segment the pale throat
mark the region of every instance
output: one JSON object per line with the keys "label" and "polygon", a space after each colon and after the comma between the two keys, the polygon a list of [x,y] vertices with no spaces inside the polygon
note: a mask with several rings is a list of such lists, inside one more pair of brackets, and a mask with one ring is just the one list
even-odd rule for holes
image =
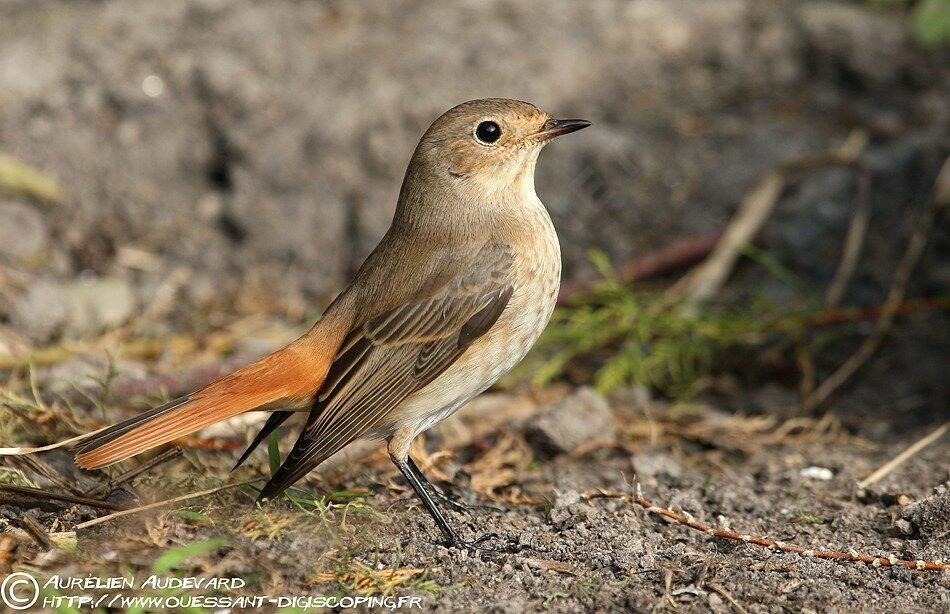
{"label": "pale throat", "polygon": [[535,188],[535,170],[540,148],[532,148],[516,158],[507,160],[490,171],[481,173],[471,181],[480,187],[480,197],[489,208],[503,213],[516,214],[534,211],[539,208],[547,214],[537,195]]}

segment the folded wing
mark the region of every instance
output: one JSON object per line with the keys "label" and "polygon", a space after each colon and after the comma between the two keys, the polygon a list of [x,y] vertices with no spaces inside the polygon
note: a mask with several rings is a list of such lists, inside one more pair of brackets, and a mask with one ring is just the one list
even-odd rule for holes
{"label": "folded wing", "polygon": [[513,252],[508,245],[489,243],[477,253],[476,265],[461,273],[430,296],[421,296],[371,319],[351,332],[344,341],[329,371],[305,426],[290,454],[262,491],[261,499],[276,496],[330,456],[352,441],[371,431],[405,398],[429,384],[461,356],[473,341],[491,329],[507,305],[514,289],[514,282],[510,275]]}

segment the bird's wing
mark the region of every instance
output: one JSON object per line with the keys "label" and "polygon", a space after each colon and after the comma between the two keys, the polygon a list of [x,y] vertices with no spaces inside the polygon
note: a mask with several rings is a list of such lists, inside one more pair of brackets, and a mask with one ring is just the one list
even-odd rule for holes
{"label": "bird's wing", "polygon": [[306,425],[290,454],[262,491],[261,498],[273,498],[341,448],[368,432],[405,398],[428,384],[455,362],[472,342],[490,329],[504,310],[514,289],[511,271],[514,251],[506,244],[489,243],[479,250],[470,266],[434,293],[416,298],[369,320],[352,331],[344,341],[327,375]]}

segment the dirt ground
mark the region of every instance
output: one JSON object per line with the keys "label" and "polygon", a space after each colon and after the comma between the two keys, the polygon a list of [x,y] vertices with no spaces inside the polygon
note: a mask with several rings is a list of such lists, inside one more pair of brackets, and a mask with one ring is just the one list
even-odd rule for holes
{"label": "dirt ground", "polygon": [[[619,267],[723,230],[760,179],[785,165],[859,144],[860,156],[846,165],[816,165],[788,180],[768,219],[713,303],[755,317],[762,301],[789,311],[823,309],[860,205],[867,215],[860,254],[840,297],[839,323],[811,328],[799,338],[763,339],[721,352],[701,391],[686,402],[639,388],[622,388],[603,398],[589,390],[592,370],[582,363],[542,389],[528,387],[529,372],[513,377],[432,431],[412,452],[423,470],[470,509],[446,513],[468,538],[491,533],[518,552],[469,554],[438,545],[440,535],[379,447],[360,443],[310,476],[287,498],[257,509],[254,489],[271,472],[265,449],[234,474],[229,469],[263,418],[239,419],[181,442],[184,451],[148,469],[148,454],[103,472],[79,472],[65,451],[0,461],[0,483],[43,489],[40,497],[0,489],[0,571],[64,577],[241,577],[247,585],[229,589],[145,591],[147,595],[418,597],[430,611],[500,611],[933,612],[950,612],[950,573],[821,560],[710,536],[600,492],[636,494],[712,526],[798,545],[910,560],[950,560],[950,436],[945,433],[865,489],[857,483],[950,420],[950,215],[938,216],[905,289],[907,304],[871,359],[814,413],[801,410],[803,388],[825,380],[872,332],[875,318],[856,315],[884,305],[914,226],[933,201],[936,178],[950,151],[950,54],[947,46],[926,47],[916,38],[905,3],[829,0],[639,0],[399,3],[205,1],[195,2],[9,0],[0,4],[0,445],[43,444],[74,436],[204,384],[295,338],[313,322],[388,227],[407,159],[425,127],[444,110],[466,99],[499,95],[534,101],[550,112],[594,121],[577,139],[549,147],[538,164],[537,188],[559,231],[568,286],[593,278],[592,249]],[[109,508],[136,506],[250,480],[255,482],[85,527],[113,510],[59,501],[50,492],[92,498]],[[664,292],[687,268],[682,264],[668,275],[647,281],[644,292]],[[83,590],[47,588],[43,598],[78,596]],[[286,427],[279,448],[288,451],[296,430]]]}
{"label": "dirt ground", "polygon": [[[19,527],[24,505],[0,507],[7,535],[17,535],[16,566],[44,576],[146,576],[165,552],[223,537],[212,549],[174,559],[178,576],[239,576],[249,581],[245,588],[220,595],[388,595],[420,597],[427,611],[528,611],[788,611],[849,612],[860,602],[896,612],[947,611],[950,595],[950,572],[875,568],[861,563],[820,560],[712,537],[661,518],[623,500],[586,498],[599,490],[633,494],[638,485],[653,504],[688,513],[703,523],[817,549],[826,548],[914,560],[950,559],[950,467],[946,437],[918,453],[879,482],[861,490],[856,483],[928,431],[925,427],[877,443],[849,433],[836,416],[782,419],[766,414],[744,415],[701,404],[667,405],[633,390],[613,396],[608,407],[611,426],[592,431],[581,424],[561,425],[580,434],[572,451],[553,451],[546,445],[544,417],[566,411],[584,416],[607,407],[592,393],[559,387],[543,392],[491,393],[437,428],[414,453],[422,468],[469,509],[447,513],[468,538],[495,532],[494,545],[518,544],[518,552],[469,554],[440,545],[436,528],[381,452],[365,446],[303,482],[294,499],[255,509],[250,486],[75,531],[76,548],[42,550]],[[135,489],[146,499],[160,499],[268,474],[266,454],[257,452],[247,468],[227,477],[235,451],[189,451],[139,478]],[[47,504],[33,511],[50,531],[70,531],[76,523],[103,514],[87,507]],[[40,462],[63,476],[75,472],[65,453],[50,452]],[[84,487],[103,482],[103,474],[96,472],[67,478]],[[131,489],[124,485],[109,500],[132,503]]]}

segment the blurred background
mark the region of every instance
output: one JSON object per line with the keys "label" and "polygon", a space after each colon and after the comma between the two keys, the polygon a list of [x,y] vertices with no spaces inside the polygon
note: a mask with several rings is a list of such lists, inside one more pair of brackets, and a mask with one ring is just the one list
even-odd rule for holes
{"label": "blurred background", "polygon": [[683,611],[848,610],[886,595],[892,611],[945,610],[949,576],[908,569],[888,571],[728,544],[642,515],[627,500],[598,500],[600,489],[639,493],[715,526],[767,534],[801,544],[917,560],[948,559],[950,377],[950,0],[659,0],[386,2],[210,0],[0,0],[0,446],[45,444],[81,434],[193,389],[288,342],[310,327],[388,228],[407,162],[421,134],[443,111],[467,99],[497,96],[529,100],[557,117],[589,118],[594,126],[545,149],[535,179],[560,235],[565,264],[560,309],[523,368],[416,441],[412,453],[422,469],[474,507],[451,516],[469,534],[516,535],[524,550],[500,563],[444,549],[377,443],[357,442],[300,481],[291,501],[255,509],[253,485],[181,503],[185,508],[110,522],[107,509],[266,477],[297,434],[290,425],[236,474],[228,473],[264,415],[247,414],[107,471],[78,471],[65,449],[0,462],[0,575],[18,567],[102,577],[155,567],[248,577],[264,593],[420,594],[441,611],[468,611],[472,603],[503,604],[506,611],[653,611],[681,606]]}
{"label": "blurred background", "polygon": [[[744,308],[764,297],[775,308],[811,308],[835,276],[861,181],[868,183],[862,250],[839,304],[874,309],[882,304],[912,229],[933,195],[935,177],[948,152],[947,3],[942,0],[892,1],[607,0],[592,2],[395,2],[391,3],[206,1],[158,3],[137,0],[89,2],[7,0],[0,4],[0,351],[9,366],[68,364],[52,374],[52,381],[81,377],[88,362],[99,370],[105,349],[130,359],[182,360],[172,341],[185,343],[254,315],[300,330],[317,317],[388,227],[406,163],[422,131],[444,110],[466,99],[498,95],[531,101],[557,116],[589,118],[595,127],[543,152],[536,183],[561,235],[567,283],[596,279],[591,249],[616,268],[678,245],[703,253],[764,175],[782,163],[851,146],[862,168],[816,164],[784,185],[773,210],[727,287],[714,298]],[[941,309],[909,307],[886,345],[888,352],[853,383],[862,413],[900,405],[912,417],[946,415],[950,233],[944,217],[914,273],[906,297],[943,301]],[[816,367],[821,376],[849,354],[874,323],[860,320],[823,339],[832,349]],[[225,343],[225,350],[260,353],[284,338],[257,339],[259,319]],[[769,385],[795,404],[795,368]],[[78,347],[100,357],[72,358]],[[672,266],[674,273],[696,258]]]}

